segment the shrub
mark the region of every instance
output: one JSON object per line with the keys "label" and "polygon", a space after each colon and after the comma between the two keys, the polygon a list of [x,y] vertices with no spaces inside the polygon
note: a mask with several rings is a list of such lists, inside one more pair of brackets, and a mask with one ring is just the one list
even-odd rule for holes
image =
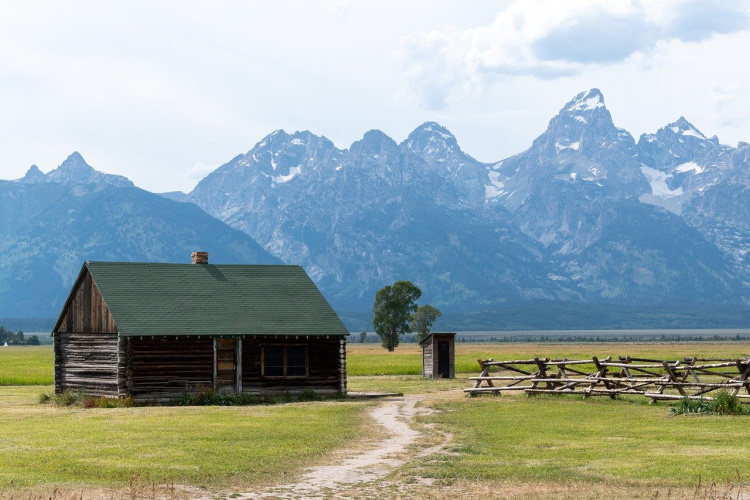
{"label": "shrub", "polygon": [[676,415],[681,414],[689,414],[712,413],[711,406],[712,401],[703,398],[699,399],[692,399],[685,397],[679,401],[677,406],[671,409],[671,413]]}
{"label": "shrub", "polygon": [[713,402],[713,412],[724,415],[732,415],[745,414],[748,410],[745,408],[737,397],[724,390],[720,390],[717,394]]}
{"label": "shrub", "polygon": [[121,398],[101,396],[88,396],[83,393],[67,390],[58,395],[41,394],[39,397],[39,404],[54,404],[58,406],[80,406],[86,408],[104,408],[131,407],[136,405],[132,398],[128,397]]}
{"label": "shrub", "polygon": [[55,395],[52,399],[53,403],[59,406],[70,406],[74,405],[79,404],[81,400],[83,395],[79,393],[68,390],[64,390],[60,395]]}
{"label": "shrub", "polygon": [[671,413],[676,415],[679,414],[709,414],[732,415],[748,414],[748,409],[744,407],[738,398],[725,390],[717,391],[715,399],[695,399],[685,398],[681,399],[677,406],[671,409]]}
{"label": "shrub", "polygon": [[234,406],[256,404],[258,403],[258,399],[255,395],[243,393],[239,394],[225,393],[218,392],[215,388],[207,386],[200,386],[196,393],[191,393],[186,389],[179,398],[175,399],[171,404],[179,406]]}

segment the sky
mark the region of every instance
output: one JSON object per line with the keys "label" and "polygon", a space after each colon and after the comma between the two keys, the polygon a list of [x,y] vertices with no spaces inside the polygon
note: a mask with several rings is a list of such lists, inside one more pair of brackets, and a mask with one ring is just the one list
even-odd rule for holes
{"label": "sky", "polygon": [[239,154],[245,153],[274,130],[307,130],[326,137],[343,150],[372,129],[380,129],[399,143],[422,122],[435,121],[452,131],[462,149],[480,161],[495,162],[527,149],[567,101],[581,91],[599,87],[616,125],[638,136],[653,132],[683,116],[707,136],[717,135],[724,145],[750,140],[750,1],[700,0],[392,0],[156,1],[0,1],[0,179],[20,179],[33,163],[47,173],[76,150],[97,170],[127,176],[138,186],[153,192],[190,191],[201,178]]}

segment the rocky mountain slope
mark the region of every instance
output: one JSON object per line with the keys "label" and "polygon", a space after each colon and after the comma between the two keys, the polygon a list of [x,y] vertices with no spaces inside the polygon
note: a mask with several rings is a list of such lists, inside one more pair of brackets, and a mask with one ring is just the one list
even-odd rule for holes
{"label": "rocky mountain slope", "polygon": [[[747,270],[736,257],[736,246],[726,240],[728,229],[716,236],[704,219],[715,221],[706,197],[710,174],[700,183],[683,175],[691,164],[725,171],[735,150],[703,136],[683,119],[636,143],[630,133],[615,126],[598,89],[579,94],[565,106],[528,150],[495,164],[482,164],[461,150],[453,134],[436,123],[424,123],[399,145],[380,131],[370,131],[348,149],[337,149],[329,140],[309,133],[276,131],[202,180],[188,198],[207,212],[254,237],[268,251],[286,261],[304,264],[338,308],[367,308],[376,289],[397,279],[411,279],[426,291],[425,300],[445,309],[484,309],[534,299],[625,303],[672,303],[741,302],[746,294]],[[734,171],[714,182],[725,190],[738,181]],[[736,231],[740,221],[723,211],[726,227]]]}
{"label": "rocky mountain slope", "polygon": [[304,131],[290,135],[280,130],[268,136],[245,155],[240,155],[199,182],[189,199],[227,223],[248,233],[269,251],[287,262],[300,262],[323,289],[329,299],[340,308],[368,308],[377,289],[399,277],[410,278],[419,284],[432,302],[460,307],[490,307],[517,299],[567,297],[570,293],[547,282],[546,265],[538,244],[520,232],[504,210],[476,210],[485,203],[482,176],[486,176],[486,167],[462,152],[451,135],[435,124],[424,124],[400,146],[380,131],[370,131],[347,151],[337,149],[329,140]]}
{"label": "rocky mountain slope", "polygon": [[281,262],[263,249],[247,235],[216,220],[192,204],[178,203],[134,187],[127,179],[98,172],[89,167],[78,153],[74,153],[57,169],[45,175],[32,167],[25,177],[17,181],[0,181],[0,252],[3,256],[0,272],[1,317],[50,317],[58,314],[84,260],[190,262],[190,251],[209,250],[211,262],[236,263],[248,262],[269,263]]}

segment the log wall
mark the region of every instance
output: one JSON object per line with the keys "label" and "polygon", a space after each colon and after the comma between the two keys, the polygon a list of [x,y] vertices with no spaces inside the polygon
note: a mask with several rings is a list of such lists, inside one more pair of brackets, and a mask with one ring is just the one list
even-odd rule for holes
{"label": "log wall", "polygon": [[434,373],[433,363],[435,363],[433,354],[434,348],[433,343],[434,337],[430,336],[422,341],[423,359],[423,363],[422,374],[423,378],[434,378]]}
{"label": "log wall", "polygon": [[[321,394],[330,394],[346,392],[345,339],[339,336],[299,338],[285,338],[269,336],[244,336],[242,342],[242,384],[243,392],[258,394],[263,394],[289,392],[293,394],[309,389]],[[262,376],[261,367],[261,348],[266,345],[308,345],[308,377],[302,378],[267,378]]]}
{"label": "log wall", "polygon": [[[78,333],[56,332],[55,337],[55,377],[57,394],[66,389],[84,392],[89,395],[130,396],[138,402],[163,401],[179,398],[184,392],[194,393],[201,388],[212,388],[214,384],[214,344],[212,336],[190,337],[122,337],[112,333]],[[346,338],[335,336],[328,337],[288,338],[268,336],[242,336],[241,341],[241,356],[238,366],[242,373],[242,391],[253,394],[296,393],[309,389],[321,394],[346,393]],[[263,377],[261,371],[261,348],[267,345],[307,345],[308,376],[283,378]]]}
{"label": "log wall", "polygon": [[55,371],[55,391],[58,395],[65,390],[84,392],[91,395],[118,396],[118,358],[117,353],[118,335],[110,333],[80,333],[56,332],[54,336]]}
{"label": "log wall", "polygon": [[210,336],[192,337],[145,337],[125,337],[121,340],[123,345],[125,382],[122,389],[136,401],[163,400],[178,398],[186,391],[193,393],[202,387],[209,388],[213,387],[214,359],[213,340]]}

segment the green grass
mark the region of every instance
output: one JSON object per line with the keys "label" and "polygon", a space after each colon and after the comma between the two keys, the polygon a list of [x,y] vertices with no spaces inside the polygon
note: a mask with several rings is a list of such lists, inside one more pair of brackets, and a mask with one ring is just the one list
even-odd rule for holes
{"label": "green grass", "polygon": [[685,417],[671,415],[667,405],[648,405],[637,400],[583,399],[579,397],[500,396],[436,402],[434,407],[441,412],[421,419],[435,424],[455,435],[451,449],[457,455],[422,461],[413,465],[422,475],[447,480],[464,480],[526,482],[581,482],[628,486],[693,486],[699,482],[737,480],[738,476],[746,479],[750,471],[745,463],[736,459],[743,454],[750,436],[750,422],[742,417],[720,416]]}
{"label": "green grass", "polygon": [[54,364],[54,353],[51,345],[45,346],[20,346],[0,347],[0,386],[19,385],[48,385],[53,384],[54,380],[53,368]]}
{"label": "green grass", "polygon": [[[739,358],[750,352],[750,348],[747,342],[686,342],[664,343],[649,342],[641,343],[460,343],[455,344],[456,358],[456,373],[464,374],[480,372],[477,359],[529,359],[536,356],[540,357],[578,359],[590,359],[593,354],[602,359],[609,355],[616,359],[618,355],[646,358],[681,359],[686,356]],[[422,359],[421,348],[416,344],[401,344],[394,352],[390,352],[375,344],[347,344],[347,375],[358,376],[395,375],[421,375]]]}
{"label": "green grass", "polygon": [[272,406],[226,407],[156,407],[99,409],[65,408],[35,403],[40,393],[49,391],[49,387],[1,387],[0,392],[0,488],[48,485],[125,485],[135,474],[149,482],[215,486],[261,484],[298,473],[302,467],[321,459],[328,451],[348,445],[361,431],[361,413],[368,403],[334,402],[302,403]]}

